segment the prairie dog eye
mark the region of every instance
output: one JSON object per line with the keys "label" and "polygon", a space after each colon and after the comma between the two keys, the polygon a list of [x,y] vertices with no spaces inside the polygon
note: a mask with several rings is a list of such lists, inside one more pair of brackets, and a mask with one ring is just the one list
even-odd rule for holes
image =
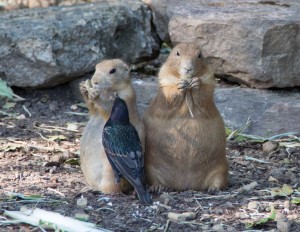
{"label": "prairie dog eye", "polygon": [[110,70],[109,73],[110,74],[112,74],[116,72],[116,69],[114,68]]}
{"label": "prairie dog eye", "polygon": [[202,58],[202,54],[200,53],[199,52],[198,58]]}
{"label": "prairie dog eye", "polygon": [[177,50],[176,55],[179,56],[180,56],[180,54]]}

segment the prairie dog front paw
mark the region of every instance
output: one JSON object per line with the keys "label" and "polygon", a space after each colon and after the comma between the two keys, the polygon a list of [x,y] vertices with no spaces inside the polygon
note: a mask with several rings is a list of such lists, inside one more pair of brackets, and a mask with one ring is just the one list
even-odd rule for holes
{"label": "prairie dog front paw", "polygon": [[99,89],[90,88],[88,92],[88,96],[91,101],[95,100],[98,96],[99,98],[100,93]]}
{"label": "prairie dog front paw", "polygon": [[190,88],[196,88],[200,86],[201,82],[199,78],[198,77],[194,77],[194,79],[193,77],[190,83]]}
{"label": "prairie dog front paw", "polygon": [[185,89],[188,88],[189,84],[189,82],[188,81],[184,79],[180,79],[177,84],[177,88],[181,90],[181,89]]}

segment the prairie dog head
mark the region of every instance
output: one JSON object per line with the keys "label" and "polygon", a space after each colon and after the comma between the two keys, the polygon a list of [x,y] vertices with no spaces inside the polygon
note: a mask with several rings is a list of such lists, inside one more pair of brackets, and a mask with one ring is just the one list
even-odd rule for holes
{"label": "prairie dog head", "polygon": [[200,46],[194,43],[181,43],[173,48],[163,67],[165,67],[166,71],[181,79],[190,79],[197,76],[199,77],[207,72],[207,68],[203,56]]}
{"label": "prairie dog head", "polygon": [[96,69],[91,81],[93,88],[101,90],[106,90],[117,91],[124,88],[130,83],[130,69],[128,65],[126,63],[119,59],[114,59],[110,60],[105,60],[101,62],[96,65]]}

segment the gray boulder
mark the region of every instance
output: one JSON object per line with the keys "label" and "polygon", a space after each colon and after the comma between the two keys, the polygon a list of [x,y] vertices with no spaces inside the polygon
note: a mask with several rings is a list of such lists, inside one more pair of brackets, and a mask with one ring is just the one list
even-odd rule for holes
{"label": "gray boulder", "polygon": [[159,54],[160,42],[151,25],[151,12],[146,5],[137,0],[117,1],[110,2],[104,1],[100,3],[79,5],[64,7],[51,7],[44,9],[38,9],[18,10],[0,14],[0,78],[6,80],[10,86],[27,87],[51,87],[87,73],[93,71],[96,63],[106,58],[120,58],[129,63],[136,63],[155,58]]}
{"label": "gray boulder", "polygon": [[271,136],[288,132],[298,132],[300,135],[300,122],[299,118],[300,112],[300,93],[295,91],[282,91],[260,90],[241,88],[221,88],[216,90],[215,99],[216,104],[227,126],[233,129],[238,129],[243,127],[249,118],[252,123],[244,133],[263,136]]}
{"label": "gray boulder", "polygon": [[154,23],[161,38],[167,41],[170,39],[173,44],[184,42],[196,41],[203,46],[204,54],[209,57],[218,74],[231,80],[247,84],[253,87],[261,88],[280,87],[278,88],[300,86],[300,2],[296,0],[289,0],[285,1],[281,0],[265,1],[256,0],[238,1],[229,0],[225,1],[217,0],[213,1],[195,0],[179,1],[181,0],[145,0],[153,11]]}

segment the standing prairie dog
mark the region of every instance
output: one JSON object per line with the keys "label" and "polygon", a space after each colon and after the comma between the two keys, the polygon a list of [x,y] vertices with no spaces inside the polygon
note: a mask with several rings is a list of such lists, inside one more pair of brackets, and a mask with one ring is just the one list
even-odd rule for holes
{"label": "standing prairie dog", "polygon": [[102,133],[104,125],[108,119],[113,105],[114,95],[116,92],[120,98],[124,99],[128,107],[130,122],[134,125],[138,132],[143,149],[144,149],[144,140],[145,136],[144,131],[144,126],[137,112],[136,103],[136,96],[133,88],[131,84],[130,74],[130,70],[127,64],[117,58],[112,60],[105,60],[96,65],[96,70],[91,80],[80,83],[80,90],[88,107],[90,115],[90,118],[84,130],[81,142],[80,157],[81,165],[81,169],[88,184],[93,190],[97,190],[106,193],[126,192],[131,186],[124,180],[119,184],[116,183],[113,171],[105,153],[102,143]]}
{"label": "standing prairie dog", "polygon": [[199,191],[208,190],[219,190],[227,186],[228,182],[228,164],[225,153],[226,138],[224,124],[222,119],[214,103],[214,76],[210,71],[204,60],[200,47],[196,44],[192,43],[182,43],[173,48],[168,58],[161,68],[158,78],[159,80],[159,89],[156,96],[145,113],[144,120],[146,135],[145,145],[146,143],[145,162],[146,174],[148,181],[151,186],[159,186],[176,190],[195,190]]}

